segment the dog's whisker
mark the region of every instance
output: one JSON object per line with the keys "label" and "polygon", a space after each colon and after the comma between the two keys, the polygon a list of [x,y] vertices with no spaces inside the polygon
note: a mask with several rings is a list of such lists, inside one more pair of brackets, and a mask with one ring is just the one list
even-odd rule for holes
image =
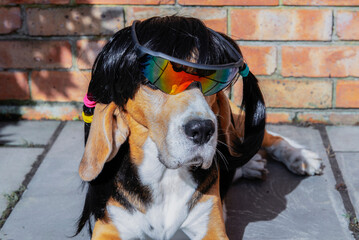
{"label": "dog's whisker", "polygon": [[218,149],[216,147],[216,151],[223,161],[224,164],[227,170],[229,170],[229,165],[227,164],[229,164],[223,153]]}

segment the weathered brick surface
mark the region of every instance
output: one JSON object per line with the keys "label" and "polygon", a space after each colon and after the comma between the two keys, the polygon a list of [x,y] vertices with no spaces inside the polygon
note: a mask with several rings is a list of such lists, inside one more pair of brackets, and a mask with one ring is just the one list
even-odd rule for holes
{"label": "weathered brick surface", "polygon": [[359,81],[342,80],[338,80],[336,88],[336,107],[351,108],[359,108]]}
{"label": "weathered brick surface", "polygon": [[323,123],[326,124],[337,124],[354,125],[358,125],[359,123],[359,112],[355,113],[356,112],[338,111],[320,111],[322,112],[316,111],[318,112],[302,113],[298,113],[297,116],[297,120],[301,122]]}
{"label": "weathered brick surface", "polygon": [[359,125],[359,112],[355,113],[352,113],[340,112],[339,111],[337,112],[330,113],[329,118],[329,122],[333,124],[338,124],[355,125]]}
{"label": "weathered brick surface", "polygon": [[143,5],[155,5],[170,4],[174,4],[175,2],[175,0],[76,0],[76,3],[83,4],[124,4]]}
{"label": "weathered brick surface", "polygon": [[281,123],[288,123],[292,122],[292,120],[290,114],[285,112],[267,112],[266,118],[266,122],[269,123],[274,123],[272,124]]}
{"label": "weathered brick surface", "polygon": [[81,111],[81,107],[77,107],[73,105],[68,105],[62,106],[62,104],[37,104],[37,105],[33,107],[23,106],[19,109],[22,114],[21,118],[23,119],[30,120],[53,119],[64,121],[78,120],[80,119]]}
{"label": "weathered brick surface", "polygon": [[211,8],[202,9],[198,8],[167,8],[145,7],[134,7],[126,10],[126,25],[131,25],[134,20],[143,20],[149,18],[153,16],[168,16],[172,15],[187,16],[187,17],[194,16],[199,19],[203,20],[206,25],[207,26],[217,31],[225,33],[227,32],[227,13],[225,9]]}
{"label": "weathered brick surface", "polygon": [[359,40],[359,11],[353,11],[341,10],[337,12],[336,24],[338,37],[343,40]]}
{"label": "weathered brick surface", "polygon": [[252,73],[256,75],[270,75],[274,73],[276,69],[277,64],[276,63],[277,58],[276,55],[276,47],[270,46],[240,46],[240,48],[244,57],[244,58],[248,65]]}
{"label": "weathered brick surface", "polygon": [[327,115],[328,114],[318,113],[298,113],[297,115],[297,119],[295,119],[299,122],[309,122],[313,123],[326,124],[330,123],[329,118]]}
{"label": "weathered brick surface", "polygon": [[14,8],[0,8],[0,34],[5,34],[10,33],[20,28],[21,26],[21,15],[20,8],[16,7],[12,7]]}
{"label": "weathered brick surface", "polygon": [[237,6],[275,6],[279,4],[279,0],[240,0],[242,1],[236,0],[188,0],[178,0],[178,3],[182,5],[203,5],[220,6],[224,6],[228,5]]}
{"label": "weathered brick surface", "polygon": [[331,10],[319,9],[234,9],[230,11],[231,23],[231,33],[233,38],[244,40],[310,40],[317,41],[330,40],[332,31],[332,14]]}
{"label": "weathered brick surface", "polygon": [[29,99],[30,95],[29,94],[29,88],[27,76],[27,73],[23,72],[0,72],[0,100],[7,100],[12,99],[21,100],[25,100]]}
{"label": "weathered brick surface", "polygon": [[338,77],[359,76],[359,70],[358,66],[359,58],[359,46],[314,46],[316,47],[308,46],[282,46],[282,76],[309,77]]}
{"label": "weathered brick surface", "polygon": [[264,79],[259,82],[263,93],[266,104],[268,107],[285,108],[328,108],[332,106],[332,82],[330,81],[319,80],[315,81],[295,80],[276,80]]}
{"label": "weathered brick surface", "polygon": [[359,0],[283,0],[283,4],[286,5],[305,5],[324,6],[358,6],[359,4]]}
{"label": "weathered brick surface", "polygon": [[72,60],[71,47],[68,41],[0,41],[0,68],[70,68],[72,65]]}
{"label": "weathered brick surface", "polygon": [[32,97],[34,100],[53,101],[63,102],[74,101],[82,101],[83,98],[87,91],[88,85],[90,78],[90,72],[80,72],[46,71],[35,71],[31,74],[32,84],[31,88],[32,90]]}
{"label": "weathered brick surface", "polygon": [[101,50],[107,41],[103,40],[97,41],[83,40],[79,40],[77,43],[77,62],[78,68],[83,69],[91,69],[94,62],[98,54]]}
{"label": "weathered brick surface", "polygon": [[0,4],[34,4],[67,4],[71,1],[69,0],[0,0]]}
{"label": "weathered brick surface", "polygon": [[91,7],[85,6],[86,7],[64,8],[47,8],[43,9],[39,8],[29,8],[26,10],[27,16],[27,26],[30,35],[41,35],[45,36],[54,35],[111,35],[122,28],[124,27],[123,7],[111,7],[95,6]]}

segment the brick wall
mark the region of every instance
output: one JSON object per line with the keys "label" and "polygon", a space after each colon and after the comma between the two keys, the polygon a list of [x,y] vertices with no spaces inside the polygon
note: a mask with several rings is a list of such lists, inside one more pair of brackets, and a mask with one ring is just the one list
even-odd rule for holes
{"label": "brick wall", "polygon": [[[283,122],[302,121],[350,124],[359,124],[359,0],[0,0],[0,114],[21,116],[26,119],[79,119],[82,98],[85,93],[90,77],[90,69],[96,55],[109,37],[118,30],[131,24],[134,19],[142,19],[157,15],[163,16],[175,14],[198,17],[210,27],[228,34],[238,42],[251,69],[259,78],[268,108],[268,121],[273,122]],[[232,97],[236,103],[240,104],[239,83],[233,88]]]}

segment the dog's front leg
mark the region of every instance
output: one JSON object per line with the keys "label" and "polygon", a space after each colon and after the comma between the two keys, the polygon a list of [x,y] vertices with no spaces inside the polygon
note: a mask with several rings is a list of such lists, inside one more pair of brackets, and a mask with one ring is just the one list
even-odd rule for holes
{"label": "dog's front leg", "polygon": [[95,224],[91,240],[121,240],[120,235],[116,227],[110,222],[106,222],[101,220],[97,220]]}

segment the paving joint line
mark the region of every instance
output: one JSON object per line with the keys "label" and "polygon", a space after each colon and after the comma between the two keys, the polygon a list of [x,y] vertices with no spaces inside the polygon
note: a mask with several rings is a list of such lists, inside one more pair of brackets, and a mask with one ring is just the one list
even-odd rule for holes
{"label": "paving joint line", "polygon": [[325,149],[327,154],[336,183],[335,188],[340,194],[346,213],[350,215],[348,217],[349,219],[348,228],[352,233],[355,240],[359,240],[359,230],[355,223],[357,219],[354,207],[349,196],[349,193],[345,183],[344,178],[338,163],[335,152],[333,150],[328,134],[324,125],[317,125],[316,128],[319,132]]}
{"label": "paving joint line", "polygon": [[44,149],[42,153],[38,156],[36,161],[32,164],[30,171],[26,174],[18,190],[14,191],[17,195],[17,201],[11,204],[8,204],[7,208],[4,210],[2,215],[0,219],[0,230],[1,230],[12,211],[16,206],[16,204],[20,201],[23,194],[27,188],[32,179],[45,158],[52,147],[65,126],[67,122],[61,121],[59,125],[57,127],[46,145],[44,145]]}

